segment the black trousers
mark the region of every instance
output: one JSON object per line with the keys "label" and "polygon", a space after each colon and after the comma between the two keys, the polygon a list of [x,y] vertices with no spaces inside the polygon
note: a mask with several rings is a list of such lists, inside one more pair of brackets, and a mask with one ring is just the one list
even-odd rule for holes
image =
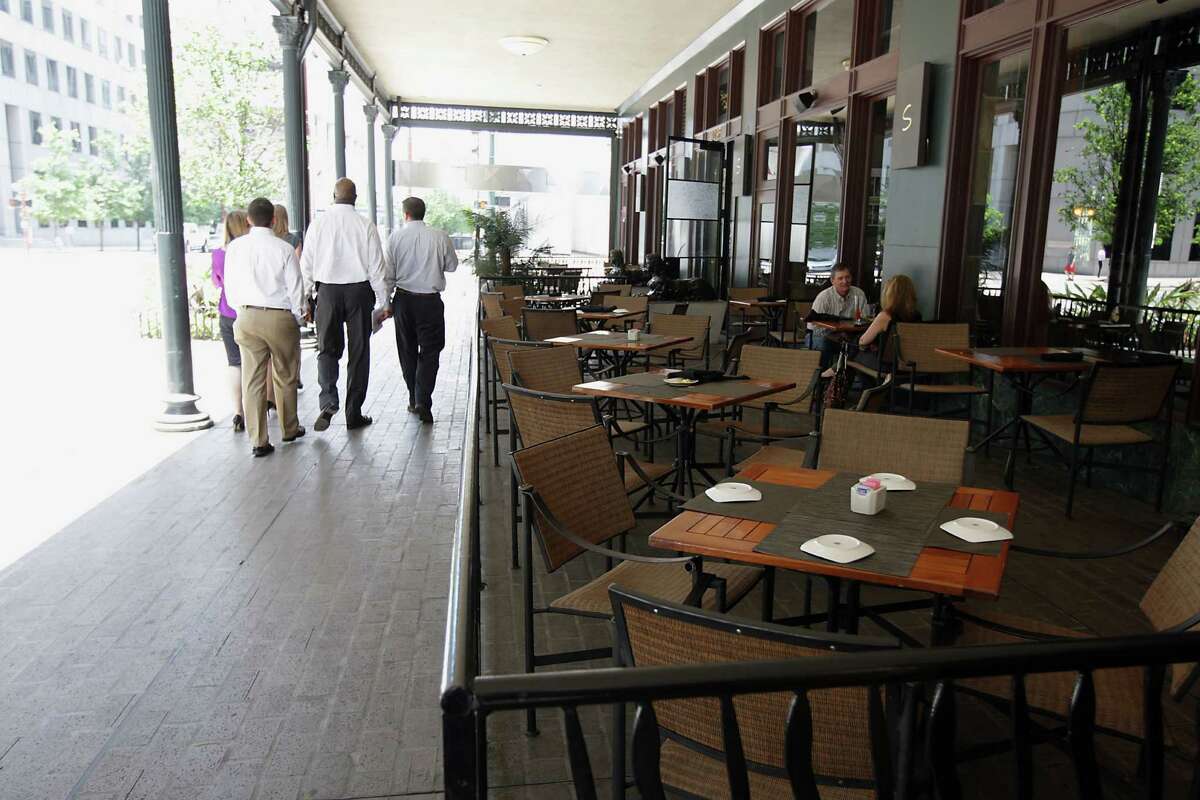
{"label": "black trousers", "polygon": [[375,296],[368,281],[354,284],[319,284],[316,320],[318,358],[317,367],[320,392],[319,404],[322,411],[338,411],[340,406],[337,384],[339,376],[339,362],[348,341],[349,354],[347,368],[348,375],[345,408],[347,420],[352,422],[360,417],[367,391],[369,377],[370,341]]}
{"label": "black trousers", "polygon": [[393,300],[393,311],[398,353],[403,376],[408,389],[411,404],[427,409],[432,409],[432,396],[439,366],[440,354],[445,344],[444,306],[439,294],[409,294],[397,290]]}

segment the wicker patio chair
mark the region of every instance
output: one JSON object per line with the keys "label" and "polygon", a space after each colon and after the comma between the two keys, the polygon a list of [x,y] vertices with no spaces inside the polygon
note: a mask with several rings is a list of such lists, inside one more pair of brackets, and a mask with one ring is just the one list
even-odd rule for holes
{"label": "wicker patio chair", "polygon": [[488,318],[480,322],[480,331],[488,337],[510,340],[515,340],[519,338],[519,330],[516,318],[506,316],[495,318]]}
{"label": "wicker patio chair", "polygon": [[504,299],[503,294],[498,292],[481,292],[480,297],[485,319],[494,319],[506,316],[500,302]]}
{"label": "wicker patio chair", "polygon": [[537,309],[525,308],[523,312],[524,316],[524,330],[527,340],[542,341],[551,338],[577,335],[579,330],[575,311],[570,309]]}
{"label": "wicker patio chair", "polygon": [[[895,782],[889,732],[901,725],[899,686],[765,693],[735,696],[724,708],[720,698],[693,698],[639,703],[633,741],[635,782],[644,797],[664,797],[663,789],[695,798],[758,797],[892,798]],[[823,633],[724,616],[651,598],[619,586],[609,590],[616,621],[618,657],[624,667],[726,664],[736,670],[738,662],[827,658],[842,653],[897,649],[899,643],[890,639]],[[737,741],[731,745],[723,731],[728,722],[736,728]]]}
{"label": "wicker patio chair", "polygon": [[964,472],[969,434],[967,421],[936,419],[889,414],[863,414],[837,409],[826,409],[822,416],[817,464],[819,468],[864,474],[887,471],[904,475],[917,483],[926,482],[960,485],[964,482]]}
{"label": "wicker patio chair", "polygon": [[[1200,664],[1170,664],[1164,673],[1158,669],[1128,668],[1097,670],[1092,675],[1095,694],[1095,725],[1100,732],[1142,745],[1141,771],[1157,769],[1161,776],[1163,742],[1155,728],[1161,717],[1161,698],[1164,684],[1173,700],[1180,701],[1190,692],[1200,674]],[[1200,519],[1196,520],[1141,598],[1138,607],[1155,632],[1183,632],[1200,627]],[[955,606],[956,645],[997,644],[1034,640],[1087,638],[1087,633],[970,605]],[[1077,674],[1062,672],[1030,675],[1023,681],[1029,710],[1057,722],[1070,719]],[[1145,547],[1179,528],[1170,522],[1151,535],[1128,546],[1105,552],[1065,552],[1010,545],[1012,551],[1045,558],[1088,560],[1121,557]],[[1002,709],[1010,708],[1013,694],[1012,681],[1004,677],[958,681],[955,689],[982,698]],[[1200,787],[1200,765],[1193,765],[1193,788]],[[1081,785],[1080,797],[1099,796]],[[979,750],[995,752],[995,746],[980,745]]]}
{"label": "wicker patio chair", "polygon": [[811,347],[811,333],[808,329],[806,320],[814,304],[810,301],[790,301],[785,312],[780,332],[771,332],[771,336],[785,346],[795,346],[800,345]]}
{"label": "wicker patio chair", "polygon": [[[1070,477],[1065,513],[1071,517],[1075,486],[1080,466],[1087,467],[1087,485],[1091,485],[1091,468],[1099,467],[1157,473],[1156,509],[1161,510],[1169,455],[1173,410],[1174,383],[1180,364],[1178,359],[1163,357],[1152,362],[1131,364],[1096,363],[1084,379],[1078,407],[1074,414],[1050,415],[1027,415],[1022,418],[1048,447],[1069,464]],[[1095,447],[1147,446],[1160,450],[1159,465],[1146,467],[1127,463],[1094,462]],[[1161,439],[1135,425],[1144,424],[1159,428],[1162,432]],[[1069,453],[1064,453],[1052,439],[1069,446]],[[1081,465],[1081,454],[1086,459]]]}
{"label": "wicker patio chair", "polygon": [[631,295],[632,287],[629,283],[601,283],[596,285],[594,292],[609,294],[614,294],[621,297],[627,297]]}
{"label": "wicker patio chair", "polygon": [[[966,410],[968,422],[973,422],[972,399],[977,396],[986,396],[990,405],[992,395],[989,389],[971,383],[971,366],[965,362],[936,352],[938,348],[966,349],[970,347],[970,326],[965,323],[896,323],[893,335],[898,374],[893,393],[904,392],[908,395],[907,409],[910,414],[914,411],[915,399],[919,394],[934,398],[958,397],[966,400],[965,409],[954,409],[955,412]],[[955,378],[966,378],[965,382],[955,382]]]}
{"label": "wicker patio chair", "polygon": [[[513,298],[511,299],[501,299],[499,303],[504,315],[518,320],[522,319],[525,306],[525,302],[524,298]],[[517,324],[524,324],[521,321]]]}
{"label": "wicker patio chair", "polygon": [[[500,384],[513,383],[512,369],[509,358],[511,352],[522,349],[539,348],[550,348],[554,346],[543,343],[514,340],[489,338],[487,342],[491,353],[491,359],[495,375]],[[499,438],[501,434],[508,434],[511,446],[514,434],[512,424],[506,429],[499,428],[499,409],[507,407],[507,401],[499,391],[492,395],[490,413],[493,449],[493,464],[499,467]],[[510,445],[509,450],[513,449]]]}
{"label": "wicker patio chair", "polygon": [[657,350],[648,358],[651,365],[674,367],[685,367],[690,362],[702,362],[706,369],[709,364],[709,318],[705,316],[697,316],[650,313],[649,332],[656,335],[679,336],[691,336],[690,341],[663,354]]}
{"label": "wicker patio chair", "polygon": [[499,288],[505,299],[523,299],[525,296],[525,291],[523,285],[519,284],[502,284]]}
{"label": "wicker patio chair", "polygon": [[[635,528],[635,517],[621,479],[617,461],[604,428],[599,425],[516,451],[513,455],[524,506],[522,573],[525,671],[532,674],[539,666],[612,657],[612,647],[540,654],[536,646],[534,620],[538,614],[561,614],[601,620],[613,619],[608,589],[613,584],[671,601],[723,611],[737,603],[758,583],[763,571],[757,568],[720,563],[703,564],[699,557],[653,557],[634,555],[609,548],[606,544]],[[533,551],[535,534],[547,573],[553,573],[586,552],[605,556],[607,569],[603,574],[540,607],[535,607]],[[527,711],[527,728],[536,732],[535,711]]]}
{"label": "wicker patio chair", "polygon": [[815,416],[808,413],[814,391],[820,384],[820,352],[809,350],[752,345],[743,347],[736,368],[736,374],[749,376],[755,379],[794,382],[795,388],[739,404],[732,419],[704,420],[697,424],[696,431],[698,435],[721,438],[722,463],[726,465],[728,473],[733,475],[736,447],[743,442],[757,442],[762,444],[792,440],[806,441],[817,425]]}
{"label": "wicker patio chair", "polygon": [[[754,306],[731,306],[728,309],[726,318],[730,327],[729,333],[735,333],[732,329],[736,325],[743,329],[749,325],[765,322],[767,318],[765,313],[761,308]],[[728,300],[753,300],[769,296],[771,291],[762,287],[729,287],[728,292]]]}
{"label": "wicker patio chair", "polygon": [[644,295],[634,296],[627,295],[618,297],[613,301],[617,307],[634,313],[616,320],[611,323],[604,323],[601,327],[607,327],[627,329],[633,327],[644,328],[647,322],[649,301],[649,297]]}
{"label": "wicker patio chair", "polygon": [[723,354],[721,370],[724,374],[736,374],[737,365],[740,359],[743,348],[748,345],[758,344],[767,338],[768,332],[765,324],[751,325],[744,331],[731,338]]}

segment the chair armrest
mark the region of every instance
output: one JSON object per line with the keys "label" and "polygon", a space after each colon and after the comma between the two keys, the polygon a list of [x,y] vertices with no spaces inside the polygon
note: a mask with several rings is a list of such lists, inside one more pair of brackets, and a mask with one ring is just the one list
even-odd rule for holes
{"label": "chair armrest", "polygon": [[518,488],[529,500],[538,513],[555,532],[579,547],[614,559],[649,564],[677,564],[686,565],[689,570],[700,570],[700,556],[671,557],[654,557],[637,555],[616,550],[593,543],[577,535],[560,522],[556,517],[545,505],[536,491],[529,484],[524,484]]}
{"label": "chair armrest", "polygon": [[1012,544],[1011,549],[1016,552],[1043,557],[1058,558],[1073,560],[1088,560],[1110,558],[1127,554],[1149,545],[1161,538],[1176,527],[1176,522],[1168,522],[1150,536],[1130,545],[1109,551],[1077,551],[1073,552],[1036,548]]}
{"label": "chair armrest", "polygon": [[654,482],[644,471],[638,463],[627,451],[615,451],[623,475],[626,463],[640,477],[656,496],[682,504],[689,500],[685,497],[666,490],[660,485]]}

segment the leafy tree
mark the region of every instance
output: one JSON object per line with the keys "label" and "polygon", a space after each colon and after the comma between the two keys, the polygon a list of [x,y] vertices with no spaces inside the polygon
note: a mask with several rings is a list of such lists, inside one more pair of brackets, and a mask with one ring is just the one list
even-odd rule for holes
{"label": "leafy tree", "polygon": [[450,234],[463,234],[472,232],[472,228],[464,213],[466,206],[444,190],[436,189],[421,195],[426,205],[425,221],[429,226],[443,230]]}
{"label": "leafy tree", "polygon": [[132,220],[140,224],[152,217],[151,195],[149,181],[149,142],[144,138],[132,138],[126,141],[106,132],[100,143],[100,158],[89,163],[88,169],[90,209],[99,229],[100,249],[103,250],[104,225],[107,220],[116,219]]}
{"label": "leafy tree", "polygon": [[[1074,209],[1078,207],[1095,209],[1091,231],[1100,241],[1111,242],[1117,212],[1116,205],[1127,134],[1130,97],[1123,84],[1118,83],[1090,92],[1086,98],[1097,118],[1083,118],[1074,127],[1082,133],[1083,145],[1079,155],[1080,164],[1055,171],[1055,181],[1066,185],[1059,217],[1068,228],[1077,232],[1086,227],[1086,218],[1075,217]],[[1156,244],[1174,227],[1176,220],[1193,216],[1200,207],[1196,199],[1200,194],[1200,83],[1189,73],[1176,90],[1172,99],[1173,110],[1167,130],[1163,161],[1163,171],[1156,212]]]}
{"label": "leafy tree", "polygon": [[267,56],[278,48],[261,43],[216,45],[226,40],[214,27],[195,32],[177,53],[175,63],[185,220],[206,224],[220,217],[225,210],[243,206],[256,196],[280,198],[284,195],[285,167],[280,66]]}
{"label": "leafy tree", "polygon": [[42,133],[47,155],[34,164],[30,175],[17,182],[16,191],[27,193],[32,201],[31,216],[40,223],[52,225],[57,237],[58,226],[68,221],[91,218],[89,196],[90,177],[83,161],[74,151],[80,135],[75,131],[57,129],[52,126],[45,126]]}

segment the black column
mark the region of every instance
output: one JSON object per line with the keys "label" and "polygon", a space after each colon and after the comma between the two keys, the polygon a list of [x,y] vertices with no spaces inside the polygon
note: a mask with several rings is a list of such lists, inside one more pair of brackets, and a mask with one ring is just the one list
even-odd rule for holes
{"label": "black column", "polygon": [[375,124],[378,114],[378,107],[373,103],[367,103],[363,108],[367,124],[367,172],[368,214],[373,225],[378,222],[377,208],[375,144]]}
{"label": "black column", "polygon": [[336,179],[347,177],[346,158],[346,149],[344,111],[344,92],[349,80],[349,73],[341,69],[328,71],[328,75],[333,91],[334,115],[334,150]]}
{"label": "black column", "polygon": [[398,128],[390,121],[381,126],[384,146],[384,184],[385,218],[387,230],[389,235],[394,226],[394,203],[393,180],[393,141]]}
{"label": "black column", "polygon": [[168,392],[165,412],[156,419],[155,428],[168,431],[191,431],[212,427],[212,420],[195,406],[196,396],[194,392],[183,234],[183,217],[168,0],[142,0],[147,90],[153,155],[154,197],[163,317],[163,336],[167,360]]}
{"label": "black column", "polygon": [[304,115],[301,80],[301,45],[307,26],[298,15],[287,16],[280,15],[273,18],[273,23],[281,44],[284,93],[284,128],[290,219],[292,231],[303,235],[307,225],[305,217],[305,154]]}

